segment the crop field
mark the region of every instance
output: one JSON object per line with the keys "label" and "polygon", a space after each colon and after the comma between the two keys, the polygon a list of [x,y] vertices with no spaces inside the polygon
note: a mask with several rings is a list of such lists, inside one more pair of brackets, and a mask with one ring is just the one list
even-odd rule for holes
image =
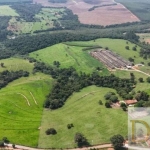
{"label": "crop field", "polygon": [[52,28],[55,26],[53,25],[54,21],[52,20],[56,20],[62,16],[63,12],[66,9],[62,8],[58,9],[59,8],[42,8],[42,9],[39,14],[35,15],[36,22],[26,22],[26,21],[22,19],[19,21],[15,18],[17,17],[12,17],[11,21],[10,19],[8,30],[10,30],[16,33],[20,33],[18,34],[25,33],[33,33],[34,31],[41,30],[45,30],[51,28]]}
{"label": "crop field", "polygon": [[17,12],[7,5],[2,5],[4,6],[0,6],[0,16],[19,16],[17,13]]}
{"label": "crop field", "polygon": [[[109,138],[115,134],[121,134],[125,136],[127,135],[127,114],[120,109],[106,109],[104,105],[99,105],[97,101],[102,100],[104,104],[105,103],[104,96],[107,92],[111,91],[115,92],[115,90],[107,88],[99,88],[95,86],[91,86],[86,88],[77,93],[74,93],[67,101],[65,105],[61,108],[57,110],[49,111],[51,110],[44,110],[43,115],[40,134],[39,143],[38,147],[41,148],[48,148],[52,147],[59,148],[71,148],[76,147],[75,143],[74,142],[74,136],[76,132],[81,132],[88,140],[91,145],[95,145],[101,143],[108,143],[110,142]],[[52,127],[53,127],[57,130],[57,134],[52,136],[48,136],[45,134],[45,130]],[[74,127],[70,129],[67,129],[67,124],[70,124],[68,123],[73,123]],[[96,93],[91,93],[94,92]]]}
{"label": "crop field", "polygon": [[[81,71],[86,73],[90,73],[94,71],[96,71],[96,67],[104,68],[103,67],[105,66],[97,60],[90,56],[90,54],[86,51],[82,51],[83,47],[77,46],[68,46],[64,44],[58,44],[41,50],[39,50],[30,54],[30,56],[35,58],[36,59],[46,63],[50,65],[52,65],[54,61],[59,61],[61,65],[59,66],[63,68],[67,68],[71,66],[72,66],[79,72]],[[107,69],[103,69],[103,72],[99,72],[102,74],[108,74],[108,70]]]}
{"label": "crop field", "polygon": [[[73,11],[74,14],[78,15],[79,19],[80,22],[84,24],[89,24],[104,25],[118,24],[122,23],[139,21],[139,19],[132,13],[121,4],[114,5],[113,6],[114,2],[113,0],[108,0],[106,1],[100,0],[100,3],[95,6],[102,6],[97,8],[92,11],[90,11],[88,10],[96,5],[94,4],[90,4],[86,3],[82,0],[79,0],[69,1],[65,4],[61,3],[57,4],[49,3],[48,0],[33,0],[34,3],[40,3],[44,6],[60,7],[64,7],[65,6]],[[105,5],[109,5],[110,6],[105,6]],[[99,15],[100,14],[102,15]]]}
{"label": "crop field", "polygon": [[150,6],[150,1],[148,0],[141,0],[143,1],[139,0],[116,0],[116,2],[121,3],[125,6],[134,14],[141,20],[150,20],[150,8],[149,10]]}

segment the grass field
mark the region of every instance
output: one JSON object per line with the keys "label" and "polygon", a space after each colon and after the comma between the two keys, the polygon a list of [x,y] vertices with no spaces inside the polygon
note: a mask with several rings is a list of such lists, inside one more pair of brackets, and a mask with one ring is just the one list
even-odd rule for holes
{"label": "grass field", "polygon": [[139,0],[117,0],[115,1],[121,3],[126,7],[141,20],[150,20],[150,8],[149,10],[150,6],[150,1],[148,0],[141,0],[143,1]]}
{"label": "grass field", "polygon": [[33,63],[29,63],[29,62],[30,61],[19,58],[7,58],[9,59],[4,59],[0,60],[0,63],[4,63],[4,67],[0,67],[0,72],[4,71],[5,70],[10,70],[15,71],[20,70],[24,70],[29,72],[32,73],[33,67]]}
{"label": "grass field", "polygon": [[[73,66],[78,72],[82,71],[86,73],[90,73],[94,71],[96,71],[96,67],[100,67],[102,68],[104,67],[102,63],[101,63],[97,60],[91,57],[89,53],[85,51],[82,51],[82,48],[84,47],[74,46],[68,46],[64,44],[59,44],[52,46],[32,53],[31,52],[30,56],[35,58],[36,59],[46,63],[50,65],[52,65],[54,61],[58,61],[61,63],[61,67],[63,68],[67,68],[71,66]],[[106,70],[108,69],[103,69],[103,72],[99,72],[102,74],[108,74],[110,73]]]}
{"label": "grass field", "polygon": [[[45,94],[46,96],[49,92],[51,85],[51,81],[52,81],[48,76],[41,74],[36,74],[38,75],[27,77],[29,78],[23,78],[16,80],[0,91],[0,123],[1,121],[0,128],[0,140],[4,137],[8,137],[12,144],[13,143],[35,147],[37,147],[38,143],[39,132],[38,128],[40,127],[41,120],[43,107],[43,103],[45,99]],[[27,99],[28,100],[30,105],[28,105]]]}
{"label": "grass field", "polygon": [[[81,70],[87,73],[89,73],[94,70],[97,66],[104,67],[102,64],[95,59],[91,57],[89,53],[91,51],[82,51],[83,48],[96,45],[102,46],[103,48],[107,47],[111,50],[123,57],[124,59],[128,60],[129,57],[132,57],[134,60],[135,64],[140,64],[138,63],[144,62],[144,68],[140,67],[140,69],[148,73],[150,73],[149,68],[147,65],[147,64],[149,61],[150,60],[146,60],[140,57],[139,54],[140,47],[137,46],[137,51],[133,51],[132,49],[135,45],[135,44],[128,42],[128,44],[126,43],[127,41],[126,40],[116,39],[101,38],[94,41],[82,42],[83,41],[73,42],[67,42],[64,44],[58,44],[41,50],[31,53],[30,56],[49,64],[52,64],[54,60],[59,61],[60,61],[61,65],[61,67],[65,67],[74,66],[78,71],[82,71]],[[130,50],[126,50],[125,47],[125,46],[129,46]],[[105,75],[109,73],[105,71]],[[120,76],[121,77],[122,77],[121,73]]]}
{"label": "grass field", "polygon": [[0,16],[19,16],[17,13],[17,12],[7,5],[2,5],[4,6],[0,6]]}
{"label": "grass field", "polygon": [[36,14],[35,17],[36,21],[34,22],[26,22],[26,21],[22,19],[18,21],[17,21],[16,17],[12,17],[9,23],[9,25],[8,29],[14,32],[15,33],[21,34],[24,33],[33,33],[34,31],[41,30],[45,30],[51,28],[55,27],[54,26],[54,20],[57,20],[62,17],[62,15],[65,9],[63,8],[57,9],[59,8],[42,8],[42,9],[39,14]]}
{"label": "grass field", "polygon": [[[58,148],[72,148],[76,146],[74,143],[74,136],[76,132],[80,132],[83,133],[90,143],[90,144],[95,145],[97,144],[110,142],[109,138],[115,134],[121,134],[124,136],[128,135],[127,134],[127,114],[120,109],[106,109],[104,105],[99,105],[97,101],[102,100],[104,104],[105,103],[104,96],[107,92],[111,91],[115,92],[115,90],[107,88],[99,88],[95,86],[91,86],[83,89],[81,92],[75,93],[68,99],[65,105],[61,108],[57,110],[52,111],[48,110],[44,110],[43,115],[40,134],[39,143],[39,148],[49,148],[53,147]],[[57,130],[57,134],[53,136],[48,136],[45,134],[45,130],[52,127],[53,127]],[[74,124],[74,128],[70,129],[71,130],[67,129],[67,124],[70,124],[68,123],[72,123]],[[96,92],[92,94],[87,94],[94,91],[96,91]],[[87,95],[85,97],[81,98],[81,97],[85,95]]]}
{"label": "grass field", "polygon": [[0,67],[0,72],[6,70],[14,70],[12,71],[21,70],[25,70],[29,72],[30,72],[30,76],[26,78],[24,77],[16,80],[8,84],[8,86],[0,90],[0,123],[1,121],[0,128],[0,140],[4,137],[8,137],[12,144],[13,143],[35,147],[37,147],[38,143],[39,132],[38,128],[40,127],[41,120],[43,108],[43,102],[44,104],[45,97],[49,92],[52,85],[52,79],[47,75],[42,74],[38,73],[34,75],[32,73],[33,67],[33,63],[29,63],[28,60],[26,60],[19,58],[10,58],[8,59],[0,60],[0,63],[4,63],[4,68]]}

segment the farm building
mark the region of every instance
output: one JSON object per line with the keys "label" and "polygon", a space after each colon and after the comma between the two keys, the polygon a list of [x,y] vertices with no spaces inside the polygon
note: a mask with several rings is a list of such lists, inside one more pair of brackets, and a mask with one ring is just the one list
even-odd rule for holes
{"label": "farm building", "polygon": [[124,100],[124,101],[127,106],[136,104],[137,102],[136,98],[135,100]]}
{"label": "farm building", "polygon": [[132,63],[128,61],[123,59],[122,57],[117,54],[112,52],[113,51],[108,50],[98,49],[99,50],[92,51],[90,54],[95,58],[102,62],[104,65],[110,69],[118,69],[125,68],[129,68],[129,66],[132,67]]}

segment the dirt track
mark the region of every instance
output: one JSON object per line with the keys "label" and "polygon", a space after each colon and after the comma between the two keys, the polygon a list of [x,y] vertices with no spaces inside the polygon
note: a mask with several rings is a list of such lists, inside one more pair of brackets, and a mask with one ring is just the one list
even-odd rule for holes
{"label": "dirt track", "polygon": [[[112,145],[110,144],[97,145],[98,146],[86,147],[86,148],[75,148],[75,149],[66,149],[66,150],[88,150],[92,148],[112,148]],[[15,145],[16,149],[19,149],[19,150],[45,150],[45,149],[31,148],[31,147],[21,146],[21,145]],[[12,147],[12,144],[8,144],[8,147]],[[65,150],[65,149],[64,150]]]}

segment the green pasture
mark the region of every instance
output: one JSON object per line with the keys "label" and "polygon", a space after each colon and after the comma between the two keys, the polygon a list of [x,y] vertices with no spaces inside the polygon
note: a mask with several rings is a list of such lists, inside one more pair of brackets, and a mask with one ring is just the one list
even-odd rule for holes
{"label": "green pasture", "polygon": [[[52,81],[49,76],[42,74],[36,74],[36,75],[25,78],[21,78],[10,83],[7,87],[0,90],[0,123],[1,121],[0,128],[0,139],[4,138],[2,137],[7,137],[11,142],[16,144],[25,145],[33,147],[37,147],[38,143],[39,132],[41,124],[42,113],[43,109],[43,103],[45,99],[45,96],[48,94],[52,84],[51,83]],[[27,99],[29,101],[29,105],[27,101]]]}
{"label": "green pasture", "polygon": [[0,64],[3,63],[4,65],[4,67],[1,67],[0,65],[0,72],[4,71],[5,70],[11,70],[9,71],[13,70],[12,71],[22,70],[27,71],[31,73],[32,73],[33,67],[33,63],[29,63],[29,61],[24,59],[18,58],[7,58],[9,59],[4,59],[0,60]]}
{"label": "green pasture", "polygon": [[26,21],[22,19],[18,21],[17,20],[15,17],[11,18],[10,22],[9,23],[10,30],[11,30],[15,33],[19,34],[26,33],[33,33],[34,31],[41,30],[45,30],[51,28],[55,27],[54,26],[53,24],[55,19],[56,20],[57,20],[62,17],[63,14],[65,14],[64,11],[66,9],[62,8],[58,9],[59,8],[42,8],[42,9],[39,13],[35,15],[35,21],[33,22],[26,22]]}
{"label": "green pasture", "polygon": [[[81,71],[86,73],[90,73],[94,71],[96,71],[96,67],[99,67],[104,68],[103,64],[101,63],[97,60],[90,56],[90,54],[86,51],[82,51],[82,47],[74,46],[68,46],[64,44],[58,44],[53,46],[45,48],[46,49],[39,50],[30,54],[31,57],[33,57],[38,60],[46,63],[50,65],[52,65],[54,61],[59,61],[61,65],[62,68],[67,68],[71,66],[72,66],[79,72]],[[104,71],[99,73],[103,74],[108,74],[108,71],[105,69],[102,70]]]}
{"label": "green pasture", "polygon": [[121,3],[126,7],[141,20],[148,20],[149,22],[150,18],[150,8],[149,10],[150,6],[150,1],[148,0],[117,0],[115,1]]}
{"label": "green pasture", "polygon": [[[127,134],[127,113],[122,110],[118,108],[119,109],[108,109],[104,106],[106,100],[104,100],[104,95],[108,92],[112,91],[115,92],[115,90],[109,88],[105,88],[93,86],[91,86],[81,90],[81,91],[73,94],[67,101],[65,105],[61,108],[53,111],[45,109],[43,113],[43,114],[40,133],[39,143],[38,147],[41,148],[53,148],[51,147],[60,148],[72,148],[77,146],[74,142],[74,136],[76,132],[79,132],[83,134],[87,139],[91,145],[94,145],[102,143],[109,143],[110,141],[110,137],[116,134],[120,134],[124,136],[128,135]],[[49,128],[54,128],[57,130],[57,134],[52,136],[51,135],[49,136],[45,134],[45,130]],[[67,129],[67,124],[71,124],[69,123],[73,123],[74,127],[70,129]],[[103,105],[99,105],[97,101],[102,100],[103,104]]]}
{"label": "green pasture", "polygon": [[19,16],[16,11],[11,8],[11,7],[7,5],[4,5],[0,6],[0,16]]}

